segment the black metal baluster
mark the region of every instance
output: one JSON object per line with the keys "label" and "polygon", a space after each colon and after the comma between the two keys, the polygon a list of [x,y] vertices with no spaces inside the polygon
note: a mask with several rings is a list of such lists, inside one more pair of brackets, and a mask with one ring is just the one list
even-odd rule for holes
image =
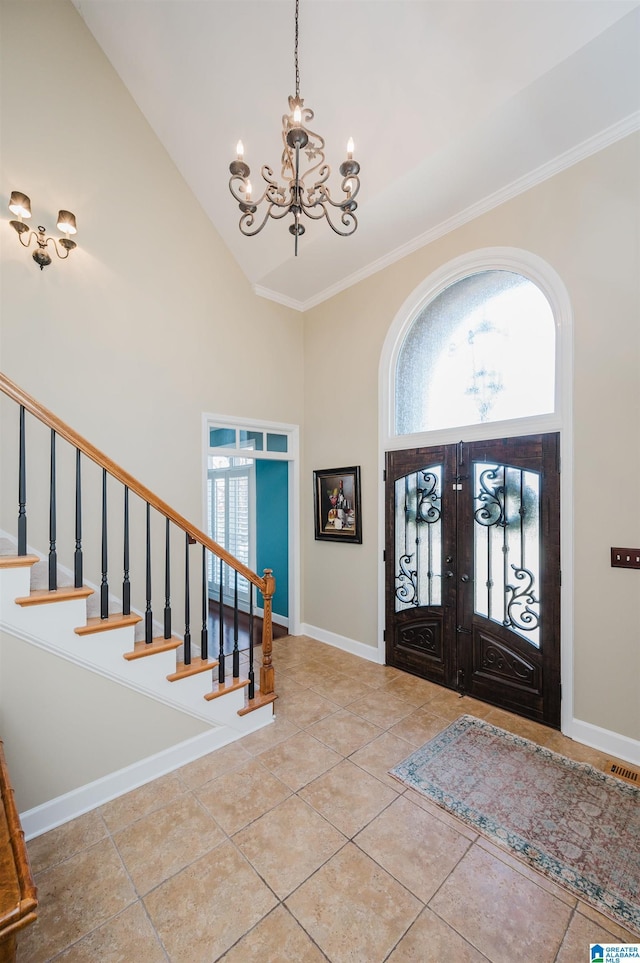
{"label": "black metal baluster", "polygon": [[76,480],[75,503],[75,541],[74,564],[74,586],[78,588],[82,587],[83,581],[82,529],[81,477],[81,454],[80,449],[76,449]]}
{"label": "black metal baluster", "polygon": [[191,644],[190,621],[190,589],[189,566],[189,536],[186,532],[185,553],[185,622],[184,645],[184,656],[183,660],[185,665],[191,665]]}
{"label": "black metal baluster", "polygon": [[201,657],[204,661],[208,659],[208,594],[207,571],[207,551],[204,545],[202,547],[202,618],[201,641]]}
{"label": "black metal baluster", "polygon": [[220,582],[219,595],[219,657],[218,655],[219,667],[218,677],[220,685],[225,683],[225,665],[224,642],[224,622],[223,599],[223,560],[220,558],[219,575]]}
{"label": "black metal baluster", "polygon": [[255,695],[254,660],[254,624],[253,601],[253,584],[249,582],[249,670],[248,677],[249,681],[248,692],[248,698],[253,699]]}
{"label": "black metal baluster", "polygon": [[130,615],[131,610],[130,603],[131,597],[130,574],[129,576],[130,562],[129,527],[129,490],[126,485],[124,488],[124,548],[123,567],[124,571],[123,580],[123,615]]}
{"label": "black metal baluster", "polygon": [[164,620],[164,638],[167,639],[171,638],[172,628],[171,608],[170,599],[170,523],[168,517],[166,520],[165,543],[165,597]]}
{"label": "black metal baluster", "polygon": [[239,678],[239,659],[238,636],[238,617],[239,613],[238,606],[238,572],[234,569],[234,642],[232,666],[234,680]]}
{"label": "black metal baluster", "polygon": [[153,619],[151,602],[152,586],[151,563],[151,544],[150,521],[150,504],[146,503],[146,597],[145,620],[145,644],[151,644],[153,639]]}
{"label": "black metal baluster", "polygon": [[51,428],[50,480],[50,502],[49,535],[50,544],[48,560],[48,585],[49,591],[55,591],[57,588],[57,562],[56,539],[56,436],[55,431]]}
{"label": "black metal baluster", "polygon": [[20,406],[19,429],[19,501],[18,528],[18,555],[22,556],[27,554],[27,528],[26,505],[26,447],[25,424],[25,411],[24,406]]}
{"label": "black metal baluster", "polygon": [[108,619],[108,606],[109,592],[107,571],[108,567],[107,523],[107,471],[103,468],[102,499],[102,567],[100,597],[100,615],[101,619]]}

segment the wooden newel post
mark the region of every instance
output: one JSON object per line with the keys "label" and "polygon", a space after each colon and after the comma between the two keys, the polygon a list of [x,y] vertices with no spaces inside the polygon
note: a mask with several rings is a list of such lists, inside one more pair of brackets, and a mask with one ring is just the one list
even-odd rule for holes
{"label": "wooden newel post", "polygon": [[260,671],[260,689],[263,694],[273,693],[275,688],[274,669],[272,662],[272,599],[275,592],[275,580],[270,569],[263,569],[265,587],[262,591],[264,604],[264,610],[262,640],[262,663]]}

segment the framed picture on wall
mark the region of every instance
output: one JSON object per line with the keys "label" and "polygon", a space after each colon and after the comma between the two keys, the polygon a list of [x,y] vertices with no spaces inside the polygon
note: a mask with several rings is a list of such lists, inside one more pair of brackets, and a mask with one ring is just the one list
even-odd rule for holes
{"label": "framed picture on wall", "polygon": [[360,484],[360,467],[352,467],[314,471],[315,539],[357,543],[362,543]]}

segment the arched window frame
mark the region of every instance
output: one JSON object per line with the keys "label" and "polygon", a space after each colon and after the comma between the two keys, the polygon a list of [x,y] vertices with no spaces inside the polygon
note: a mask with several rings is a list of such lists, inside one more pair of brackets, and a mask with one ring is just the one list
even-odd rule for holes
{"label": "arched window frame", "polygon": [[[397,313],[389,329],[382,351],[380,367],[380,422],[382,446],[384,450],[418,447],[455,442],[463,437],[470,441],[484,438],[505,437],[560,430],[570,407],[571,376],[567,369],[570,358],[571,307],[567,291],[561,279],[550,265],[531,252],[513,248],[487,248],[463,255],[449,262],[434,272],[410,294]],[[395,432],[395,381],[398,358],[405,336],[425,306],[452,284],[472,274],[491,270],[503,270],[522,275],[536,284],[548,299],[553,313],[555,328],[555,398],[554,411],[548,414],[400,435]]]}

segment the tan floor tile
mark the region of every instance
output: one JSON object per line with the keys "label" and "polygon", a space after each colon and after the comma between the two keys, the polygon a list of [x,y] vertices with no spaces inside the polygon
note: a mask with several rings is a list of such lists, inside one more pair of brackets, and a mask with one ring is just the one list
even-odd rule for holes
{"label": "tan floor tile", "polygon": [[412,803],[429,813],[436,819],[447,826],[449,826],[466,839],[473,841],[478,838],[478,834],[465,823],[453,816],[444,809],[414,789],[407,789],[404,794],[406,799],[410,799]]}
{"label": "tan floor tile", "polygon": [[356,676],[359,680],[374,688],[380,688],[386,685],[394,679],[401,677],[404,674],[399,670],[393,667],[378,664],[372,661],[364,660],[360,660],[361,664],[355,670]]}
{"label": "tan floor tile", "polygon": [[189,793],[132,824],[112,837],[139,894],[144,895],[164,880],[221,843],[225,837],[222,831],[204,807]]}
{"label": "tan floor tile", "polygon": [[341,756],[305,732],[300,732],[257,757],[270,771],[293,790],[297,791],[305,785],[342,760]]}
{"label": "tan floor tile", "polygon": [[311,686],[311,690],[320,694],[340,706],[346,706],[371,693],[371,687],[351,675],[332,673],[330,678],[315,683]]}
{"label": "tan floor tile", "polygon": [[577,912],[594,922],[601,928],[611,934],[610,942],[640,942],[640,933],[633,933],[604,915],[589,905],[578,901]]}
{"label": "tan floor tile", "polygon": [[260,875],[282,900],[339,849],[343,846],[347,839],[332,825],[298,797],[293,796],[235,835],[234,842]]}
{"label": "tan floor tile", "polygon": [[572,918],[557,956],[556,963],[573,963],[577,961],[589,959],[589,943],[606,943],[617,942],[608,931],[598,926],[598,924],[577,913]]}
{"label": "tan floor tile", "polygon": [[431,713],[440,717],[450,724],[462,715],[469,713],[473,714],[468,703],[472,700],[468,700],[465,706],[465,697],[461,697],[457,692],[443,688],[441,688],[439,693],[434,696],[424,705]]}
{"label": "tan floor tile", "polygon": [[228,952],[224,957],[224,963],[276,963],[276,961],[287,961],[287,963],[326,963],[326,958],[314,944],[309,937],[291,915],[284,906],[278,906]]}
{"label": "tan floor tile", "polygon": [[301,790],[299,795],[349,839],[367,824],[397,797],[395,792],[348,760],[344,760]]}
{"label": "tan floor tile", "polygon": [[315,942],[333,963],[381,963],[413,922],[422,908],[422,904],[379,866],[350,842],[323,866],[286,901],[286,905]]}
{"label": "tan floor tile", "polygon": [[474,841],[478,838],[478,833],[434,802],[415,790],[410,788],[405,791],[404,796],[438,820],[444,823],[469,840]]}
{"label": "tan floor tile", "polygon": [[104,823],[98,812],[94,810],[60,826],[29,841],[27,847],[32,873],[37,874],[89,847],[107,836],[107,832]]}
{"label": "tan floor tile", "polygon": [[496,858],[500,859],[513,869],[522,874],[555,897],[564,902],[572,908],[576,906],[578,901],[576,897],[559,885],[546,877],[492,842],[479,835],[478,840],[478,845]]}
{"label": "tan floor tile", "polygon": [[190,789],[197,789],[217,776],[236,768],[249,760],[250,756],[242,744],[242,739],[216,750],[176,770],[175,775]]}
{"label": "tan floor tile", "polygon": [[344,756],[348,756],[381,734],[383,730],[346,709],[342,709],[309,727],[307,731],[312,735],[337,752]]}
{"label": "tan floor tile", "polygon": [[415,747],[419,748],[434,737],[446,727],[447,723],[440,717],[429,711],[428,707],[418,709],[395,724],[389,731],[394,735],[405,740]]}
{"label": "tan floor tile", "polygon": [[276,806],[291,794],[291,790],[271,773],[257,760],[252,760],[239,768],[216,778],[196,792],[197,797],[227,834],[231,835]]}
{"label": "tan floor tile", "polygon": [[486,963],[486,958],[426,907],[423,912],[401,940],[396,948],[389,957],[387,963],[423,963],[439,961],[450,961],[450,963]]}
{"label": "tan floor tile", "polygon": [[106,839],[35,877],[39,898],[38,919],[19,936],[19,963],[44,963],[71,944],[122,911],[136,900],[136,894],[111,840]]}
{"label": "tan floor tile", "polygon": [[117,832],[143,816],[160,808],[175,799],[186,791],[184,784],[174,773],[170,773],[119,797],[100,807],[99,811],[111,833]]}
{"label": "tan floor tile", "polygon": [[427,903],[467,850],[472,843],[453,829],[433,819],[429,814],[406,798],[399,797],[354,838],[354,842],[396,879],[423,902]]}
{"label": "tan floor tile", "polygon": [[403,790],[403,785],[389,774],[389,770],[410,755],[412,748],[408,743],[386,731],[380,736],[350,756],[350,760],[386,784],[400,794]]}
{"label": "tan floor tile", "polygon": [[278,676],[282,675],[286,680],[293,681],[302,688],[310,688],[322,674],[324,670],[320,665],[312,661],[306,660],[305,661],[295,665],[286,668]]}
{"label": "tan floor tile", "polygon": [[302,698],[291,699],[285,696],[278,708],[280,716],[285,718],[300,728],[305,728],[339,710],[337,705],[310,689],[306,689]]}
{"label": "tan floor tile", "polygon": [[441,687],[424,679],[403,672],[401,677],[396,677],[385,684],[384,690],[417,708],[422,706],[441,691]]}
{"label": "tan floor tile", "polygon": [[275,705],[275,718],[273,722],[259,730],[242,738],[242,748],[253,756],[257,755],[268,750],[297,733],[299,729],[289,720],[279,714],[278,708],[279,698]]}
{"label": "tan floor tile", "polygon": [[143,900],[172,963],[213,963],[276,905],[277,899],[229,840],[155,889]]}
{"label": "tan floor tile", "polygon": [[538,963],[554,961],[572,912],[571,908],[478,846],[474,844],[441,887],[430,903],[430,908],[494,963],[511,963],[515,960],[534,960]]}
{"label": "tan floor tile", "polygon": [[148,963],[166,963],[166,956],[157,936],[141,903],[134,904],[118,916],[99,927],[60,955],[57,959],[61,963],[130,963],[137,961]]}
{"label": "tan floor tile", "polygon": [[415,710],[413,706],[393,695],[388,693],[385,689],[371,690],[371,693],[349,705],[350,710],[383,729],[387,729],[410,714]]}

